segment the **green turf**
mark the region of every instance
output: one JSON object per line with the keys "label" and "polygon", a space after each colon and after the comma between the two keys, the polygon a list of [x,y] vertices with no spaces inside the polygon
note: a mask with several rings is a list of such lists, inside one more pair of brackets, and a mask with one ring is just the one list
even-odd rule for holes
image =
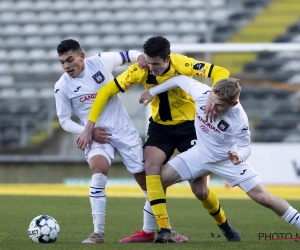
{"label": "green turf", "polygon": [[[129,249],[133,250],[145,248],[150,249],[253,249],[300,249],[300,241],[266,241],[258,239],[258,233],[291,233],[294,237],[297,232],[300,236],[300,231],[285,222],[271,211],[261,207],[250,200],[220,200],[230,222],[242,235],[243,241],[239,243],[227,243],[212,219],[200,205],[198,201],[191,199],[168,199],[167,203],[172,226],[179,232],[189,237],[189,243],[165,244],[139,243],[118,243],[119,239],[132,234],[133,229],[140,229],[142,225],[142,210],[144,202],[143,198],[108,198],[107,206],[106,235],[105,244],[89,244],[85,245],[80,243],[92,232],[92,222],[90,211],[89,199],[80,197],[47,197],[25,196],[0,196],[0,248],[5,250],[14,249],[58,249],[63,250],[74,249]],[[60,238],[53,244],[38,244],[31,242],[27,234],[28,225],[33,218],[40,214],[49,214],[57,220],[61,228]],[[300,210],[300,201],[290,201],[291,205]]]}

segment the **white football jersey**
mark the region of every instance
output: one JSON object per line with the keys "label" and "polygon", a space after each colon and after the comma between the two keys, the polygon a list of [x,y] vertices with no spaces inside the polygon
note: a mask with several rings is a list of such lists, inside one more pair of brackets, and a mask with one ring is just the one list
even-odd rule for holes
{"label": "white football jersey", "polygon": [[[83,130],[88,120],[88,116],[92,105],[98,91],[107,83],[114,79],[112,73],[113,69],[127,62],[136,62],[136,58],[140,53],[136,51],[117,52],[112,52],[100,53],[94,56],[88,57],[84,59],[85,68],[77,77],[72,78],[65,72],[56,83],[54,89],[54,93],[56,101],[56,108],[59,121],[64,130],[76,134],[80,134]],[[115,133],[116,131],[120,133],[124,132],[127,134],[131,132],[135,129],[133,124],[121,102],[119,95],[115,95],[108,100],[104,109],[95,126],[101,126],[105,128],[107,132]],[[72,110],[81,121],[81,125],[71,120]]]}
{"label": "white football jersey", "polygon": [[200,155],[204,158],[203,162],[217,162],[225,160],[228,160],[228,151],[232,150],[237,152],[241,160],[244,161],[250,156],[250,134],[247,115],[240,103],[231,108],[228,112],[220,116],[214,121],[211,123],[206,120],[206,115],[204,114],[207,98],[210,92],[210,87],[194,79],[182,75],[171,78],[164,83],[156,86],[150,89],[150,94],[153,96],[172,88],[179,87],[188,93],[194,100],[196,105],[195,126],[197,137],[196,147],[198,147]]}

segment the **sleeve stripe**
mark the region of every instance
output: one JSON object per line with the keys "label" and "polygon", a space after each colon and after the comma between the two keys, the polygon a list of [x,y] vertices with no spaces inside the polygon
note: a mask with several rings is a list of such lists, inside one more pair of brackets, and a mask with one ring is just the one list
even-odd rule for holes
{"label": "sleeve stripe", "polygon": [[129,55],[129,51],[127,49],[126,54],[126,55],[128,62],[131,62]]}
{"label": "sleeve stripe", "polygon": [[116,78],[114,78],[114,81],[116,85],[123,94],[125,92],[121,87],[118,82]]}
{"label": "sleeve stripe", "polygon": [[126,61],[126,59],[124,53],[125,52],[119,52],[119,53],[121,56],[123,61],[122,63],[123,65]]}
{"label": "sleeve stripe", "polygon": [[214,65],[212,64],[209,71],[208,76],[209,77],[211,77],[211,74],[214,67]]}

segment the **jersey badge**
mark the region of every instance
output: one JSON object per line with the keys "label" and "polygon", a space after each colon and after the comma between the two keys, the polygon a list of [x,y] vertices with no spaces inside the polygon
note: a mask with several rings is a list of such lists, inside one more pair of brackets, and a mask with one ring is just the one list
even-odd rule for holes
{"label": "jersey badge", "polygon": [[203,63],[198,62],[194,62],[194,64],[193,69],[201,71],[203,71],[205,64]]}
{"label": "jersey badge", "polygon": [[230,125],[223,120],[222,120],[218,123],[217,127],[222,131],[226,131]]}
{"label": "jersey badge", "polygon": [[105,79],[105,78],[101,72],[99,70],[97,73],[92,76],[95,81],[97,84],[101,84]]}

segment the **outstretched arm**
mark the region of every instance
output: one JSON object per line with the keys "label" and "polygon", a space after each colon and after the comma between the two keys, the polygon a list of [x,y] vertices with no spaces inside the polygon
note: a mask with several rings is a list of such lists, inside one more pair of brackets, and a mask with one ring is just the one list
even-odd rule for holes
{"label": "outstretched arm", "polygon": [[179,87],[189,94],[194,100],[205,92],[210,90],[209,86],[203,84],[196,80],[189,77],[182,75],[178,75],[180,76],[176,76],[169,79],[163,83],[151,88],[142,94],[139,100],[139,102],[145,106],[149,103],[151,102],[155,95],[156,95],[174,88]]}
{"label": "outstretched arm", "polygon": [[[82,132],[78,137],[76,143],[77,141],[78,148],[82,149],[83,151],[87,146],[90,148],[92,144],[93,134],[95,124],[103,110],[106,104],[106,103],[110,97],[116,94],[120,91],[115,84],[114,81],[111,81],[98,91],[98,92],[91,109],[87,124]],[[104,136],[97,142],[104,143],[101,141],[105,141],[109,140],[108,138],[111,134],[104,132],[105,133],[100,136]],[[97,135],[97,131],[95,131],[94,134]],[[98,136],[99,138],[99,133]]]}

